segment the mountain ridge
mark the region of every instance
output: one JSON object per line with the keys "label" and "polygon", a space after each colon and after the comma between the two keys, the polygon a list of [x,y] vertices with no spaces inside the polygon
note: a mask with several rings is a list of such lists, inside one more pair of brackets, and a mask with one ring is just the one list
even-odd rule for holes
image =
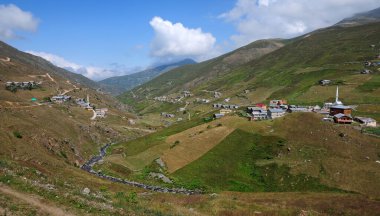
{"label": "mountain ridge", "polygon": [[354,15],[354,16],[347,18],[344,19],[336,24],[336,25],[345,27],[350,26],[360,25],[377,22],[380,22],[380,7],[370,11],[359,13]]}
{"label": "mountain ridge", "polygon": [[179,67],[186,65],[195,64],[196,61],[189,59],[185,59],[180,61],[172,63],[160,65],[158,66],[141,71],[131,74],[126,75],[107,78],[98,82],[100,83],[105,91],[109,92],[113,95],[118,95],[125,92],[150,80],[160,75],[161,74],[173,69]]}

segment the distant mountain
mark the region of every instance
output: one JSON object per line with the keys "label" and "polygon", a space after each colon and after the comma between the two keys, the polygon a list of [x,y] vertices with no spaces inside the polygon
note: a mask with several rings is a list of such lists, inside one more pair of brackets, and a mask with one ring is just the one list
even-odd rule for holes
{"label": "distant mountain", "polygon": [[343,27],[359,25],[371,23],[376,22],[380,22],[380,8],[379,8],[366,12],[357,14],[352,17],[344,19],[338,23],[336,24],[339,26],[343,26]]}
{"label": "distant mountain", "polygon": [[118,95],[144,83],[149,81],[163,73],[178,67],[186,65],[195,64],[196,62],[191,59],[185,59],[175,63],[162,65],[132,74],[127,75],[123,76],[112,77],[99,81],[105,91],[109,92],[114,95]]}

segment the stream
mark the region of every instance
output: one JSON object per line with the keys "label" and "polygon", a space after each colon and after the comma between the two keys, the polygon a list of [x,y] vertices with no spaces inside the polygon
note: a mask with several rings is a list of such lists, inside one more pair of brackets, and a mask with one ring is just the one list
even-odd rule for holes
{"label": "stream", "polygon": [[182,188],[170,188],[159,186],[149,185],[142,183],[132,181],[115,177],[103,174],[104,173],[93,171],[93,166],[105,157],[106,153],[106,150],[111,146],[111,142],[100,148],[99,155],[94,156],[81,166],[81,169],[86,171],[101,178],[106,179],[110,181],[124,184],[136,187],[143,188],[147,190],[158,192],[167,193],[184,194],[188,195],[201,194],[202,192],[203,191],[197,190],[189,190]]}

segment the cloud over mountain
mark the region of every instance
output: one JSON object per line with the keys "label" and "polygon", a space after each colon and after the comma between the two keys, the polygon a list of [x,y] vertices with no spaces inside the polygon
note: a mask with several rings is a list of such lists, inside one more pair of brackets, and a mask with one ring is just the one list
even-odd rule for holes
{"label": "cloud over mountain", "polygon": [[239,46],[244,45],[255,40],[265,38],[287,38],[299,35],[316,29],[333,25],[342,19],[350,16],[356,13],[369,10],[380,6],[379,0],[363,0],[359,1],[355,0],[320,0],[316,1],[302,0],[238,0],[235,6],[229,11],[220,15],[219,17],[234,24],[238,32],[230,38]]}
{"label": "cloud over mountain", "polygon": [[89,66],[85,66],[74,63],[65,59],[64,58],[54,54],[43,52],[29,51],[25,51],[30,54],[41,57],[55,65],[59,67],[63,68],[72,72],[84,75],[84,76],[93,80],[101,80],[112,76],[116,76],[123,75],[126,73],[124,70],[112,69],[106,69],[99,67]]}
{"label": "cloud over mountain", "polygon": [[205,58],[206,54],[214,50],[214,45],[216,41],[215,37],[210,33],[205,33],[199,28],[194,29],[185,27],[182,23],[173,23],[160,17],[155,17],[149,22],[154,31],[155,35],[151,45],[151,55],[155,57],[162,58],[182,58],[189,57],[197,59]]}
{"label": "cloud over mountain", "polygon": [[12,4],[7,5],[0,5],[0,39],[12,39],[20,37],[17,32],[22,31],[32,32],[36,31],[39,22],[37,18],[34,17],[32,13],[21,10],[20,8]]}

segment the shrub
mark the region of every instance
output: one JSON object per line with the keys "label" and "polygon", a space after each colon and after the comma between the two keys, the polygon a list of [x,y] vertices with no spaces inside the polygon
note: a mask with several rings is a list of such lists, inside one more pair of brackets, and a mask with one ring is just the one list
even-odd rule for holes
{"label": "shrub", "polygon": [[60,154],[62,157],[67,159],[67,156],[65,152],[64,151],[60,151]]}
{"label": "shrub", "polygon": [[181,143],[179,142],[181,141],[177,140],[169,147],[171,148],[173,148],[177,145]]}
{"label": "shrub", "polygon": [[13,134],[15,137],[21,139],[22,137],[21,133],[18,131],[14,131]]}

